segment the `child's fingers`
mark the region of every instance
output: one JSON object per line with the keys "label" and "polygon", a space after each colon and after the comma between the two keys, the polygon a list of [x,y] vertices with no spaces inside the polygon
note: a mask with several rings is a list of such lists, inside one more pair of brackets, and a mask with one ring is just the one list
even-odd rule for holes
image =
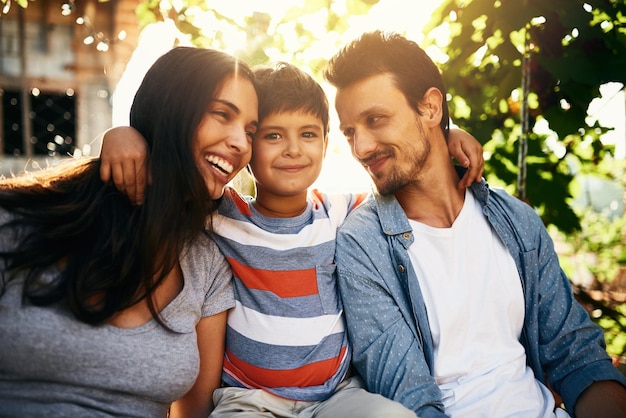
{"label": "child's fingers", "polygon": [[136,170],[136,164],[132,161],[131,161],[124,164],[123,168],[124,186],[125,192],[127,196],[131,202],[136,203],[137,201]]}
{"label": "child's fingers", "polygon": [[118,190],[122,193],[126,194],[125,180],[124,173],[124,168],[121,162],[111,163],[110,166],[111,167],[110,171],[113,183]]}
{"label": "child's fingers", "polygon": [[134,175],[135,179],[134,186],[134,200],[135,204],[139,205],[143,204],[145,196],[145,191],[147,184],[149,180],[149,174],[145,163],[143,162],[139,164],[135,164],[135,168]]}
{"label": "child's fingers", "polygon": [[467,167],[471,164],[470,157],[464,148],[463,148],[461,143],[457,142],[449,145],[449,152],[452,157],[463,167]]}
{"label": "child's fingers", "polygon": [[473,147],[465,152],[470,162],[466,166],[468,169],[464,177],[468,177],[468,182],[467,186],[471,185],[472,182],[479,182],[481,181],[484,168],[484,158],[483,151],[482,147],[475,148]]}
{"label": "child's fingers", "polygon": [[108,161],[101,161],[100,172],[100,177],[103,183],[108,183],[111,179],[111,167]]}
{"label": "child's fingers", "polygon": [[475,181],[480,182],[482,175],[483,170],[483,166],[482,164],[480,165],[470,165],[464,177],[468,179],[468,186]]}
{"label": "child's fingers", "polygon": [[459,189],[463,189],[468,187],[473,183],[474,179],[470,174],[470,170],[469,169],[459,181],[458,185]]}

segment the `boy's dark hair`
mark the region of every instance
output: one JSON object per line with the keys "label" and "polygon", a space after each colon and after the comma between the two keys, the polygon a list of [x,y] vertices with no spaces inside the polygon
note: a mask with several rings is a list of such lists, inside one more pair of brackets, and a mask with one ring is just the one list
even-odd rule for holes
{"label": "boy's dark hair", "polygon": [[338,89],[345,88],[356,82],[375,75],[386,73],[392,75],[398,88],[404,95],[411,106],[421,115],[419,105],[428,89],[434,87],[440,90],[443,97],[441,127],[446,139],[449,131],[449,112],[446,100],[446,92],[440,70],[420,46],[398,34],[379,31],[372,31],[364,34],[347,45],[331,58],[324,73],[325,78]]}
{"label": "boy's dark hair", "polygon": [[291,64],[283,62],[279,62],[270,67],[259,67],[254,69],[259,99],[259,122],[272,113],[278,113],[286,111],[302,111],[313,114],[322,121],[325,135],[329,131],[329,106],[327,98],[323,90],[319,84],[313,77]]}

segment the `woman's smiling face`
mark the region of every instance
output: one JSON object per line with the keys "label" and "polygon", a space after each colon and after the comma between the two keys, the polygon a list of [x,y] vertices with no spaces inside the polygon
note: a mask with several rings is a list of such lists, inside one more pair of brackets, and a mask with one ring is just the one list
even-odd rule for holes
{"label": "woman's smiling face", "polygon": [[193,151],[198,168],[205,182],[210,195],[213,200],[221,197],[225,187],[243,167],[247,165],[251,157],[251,143],[258,126],[258,100],[253,84],[249,79],[233,74],[225,79],[217,91],[196,131],[193,143]]}

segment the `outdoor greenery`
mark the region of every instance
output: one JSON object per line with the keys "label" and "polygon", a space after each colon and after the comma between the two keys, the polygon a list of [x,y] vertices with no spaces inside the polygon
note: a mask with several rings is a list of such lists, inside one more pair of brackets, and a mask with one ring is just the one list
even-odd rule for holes
{"label": "outdoor greenery", "polygon": [[[434,15],[424,33],[435,33],[444,26],[452,33],[450,39],[443,42],[430,37],[430,41],[445,52],[449,60],[441,65],[451,99],[451,115],[456,123],[483,141],[491,157],[486,159],[485,168],[489,180],[505,186],[536,208],[546,224],[555,226],[567,235],[561,238],[572,245],[573,253],[593,275],[592,287],[605,291],[604,299],[591,298],[585,289],[577,288],[577,295],[590,308],[592,315],[605,330],[610,354],[624,356],[626,352],[626,305],[614,301],[606,291],[611,282],[626,273],[626,214],[613,220],[607,214],[574,208],[572,194],[581,187],[575,182],[582,174],[602,177],[626,187],[624,162],[614,161],[612,147],[602,143],[601,136],[608,130],[586,116],[591,101],[600,96],[600,85],[611,82],[626,84],[626,3],[622,0],[556,0],[549,2],[538,0],[510,1],[477,0],[469,1],[446,0]],[[525,181],[518,178],[521,169],[519,147],[522,138],[526,140]],[[534,130],[538,122],[548,124],[549,132]],[[526,75],[527,94],[522,89]],[[527,113],[523,99],[527,95]]]}
{"label": "outdoor greenery", "polygon": [[[529,88],[527,181],[524,197],[539,210],[546,224],[553,224],[567,233],[580,228],[580,223],[571,206],[571,182],[577,173],[592,173],[610,178],[616,173],[623,174],[623,170],[601,167],[599,163],[610,157],[612,149],[601,142],[600,136],[607,131],[597,123],[589,124],[587,111],[592,100],[600,96],[599,87],[608,82],[626,83],[626,3],[622,0],[557,0],[546,2],[541,0],[507,1],[479,0],[468,1],[446,0],[435,14],[427,32],[442,24],[448,26],[453,36],[448,44],[442,45],[450,60],[442,65],[445,82],[453,98],[450,102],[454,121],[480,138],[493,141],[492,154],[486,164],[486,171],[508,184],[516,184],[518,169],[517,147],[521,132],[522,67],[524,55],[528,57]],[[558,147],[547,146],[548,135],[532,132],[537,121],[546,121],[558,140]]]}

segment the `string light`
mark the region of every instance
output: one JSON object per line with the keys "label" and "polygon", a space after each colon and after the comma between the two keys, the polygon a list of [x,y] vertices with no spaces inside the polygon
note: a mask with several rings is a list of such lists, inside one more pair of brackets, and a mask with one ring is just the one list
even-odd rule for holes
{"label": "string light", "polygon": [[63,16],[67,16],[73,13],[73,12],[75,8],[75,4],[74,0],[69,0],[62,4],[61,9],[61,13]]}
{"label": "string light", "polygon": [[11,0],[7,0],[2,10],[2,14],[8,14],[9,10],[10,12],[11,4]]}
{"label": "string light", "polygon": [[[97,32],[86,16],[80,16],[75,19],[76,24],[86,27],[87,34],[83,39],[83,43],[86,45],[90,45],[95,44],[96,50],[103,52],[107,52],[113,42],[101,32]],[[76,11],[76,4],[75,0],[65,0],[61,6],[61,14],[64,16],[68,16],[72,14]],[[12,0],[6,0],[2,9],[1,14],[8,14],[12,5]],[[122,30],[118,35],[118,40],[123,41],[126,37],[126,32]]]}
{"label": "string light", "polygon": [[[87,16],[78,16],[75,21],[77,25],[83,26],[86,30],[87,34],[83,39],[83,44],[87,45],[91,45],[95,44],[96,50],[103,52],[108,52],[111,42],[108,37],[107,37],[101,32],[96,31]],[[61,7],[61,12],[63,16],[68,16],[76,10],[75,0],[66,0]]]}
{"label": "string light", "polygon": [[83,40],[84,45],[90,45],[95,44],[98,51],[103,52],[108,52],[111,41],[101,32],[97,32],[86,16],[81,16],[76,19],[77,24],[85,27],[88,33]]}

